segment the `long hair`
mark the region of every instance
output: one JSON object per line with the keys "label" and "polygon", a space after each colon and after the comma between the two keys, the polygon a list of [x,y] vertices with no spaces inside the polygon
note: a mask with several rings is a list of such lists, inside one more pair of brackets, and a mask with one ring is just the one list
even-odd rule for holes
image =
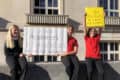
{"label": "long hair", "polygon": [[[89,28],[87,31],[87,32],[86,36],[90,37],[90,31],[94,28]],[[95,38],[98,34],[97,35],[97,30],[95,28],[95,32],[94,36]]]}
{"label": "long hair", "polygon": [[18,43],[20,48],[22,48],[22,39],[20,35],[20,30],[18,26],[17,25],[13,25],[9,27],[8,32],[6,38],[6,47],[9,48],[14,48],[15,44],[14,46],[14,42],[12,38],[12,29],[15,28],[18,30]]}

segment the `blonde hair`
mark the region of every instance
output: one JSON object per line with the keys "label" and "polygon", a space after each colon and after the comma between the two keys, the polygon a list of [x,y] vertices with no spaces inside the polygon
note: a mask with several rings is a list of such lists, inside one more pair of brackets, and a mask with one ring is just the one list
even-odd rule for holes
{"label": "blonde hair", "polygon": [[18,43],[21,49],[22,47],[22,39],[20,35],[20,30],[18,26],[17,25],[13,25],[8,28],[8,32],[6,38],[6,47],[9,48],[14,48],[15,45],[14,44],[12,37],[12,29],[15,28],[18,30]]}

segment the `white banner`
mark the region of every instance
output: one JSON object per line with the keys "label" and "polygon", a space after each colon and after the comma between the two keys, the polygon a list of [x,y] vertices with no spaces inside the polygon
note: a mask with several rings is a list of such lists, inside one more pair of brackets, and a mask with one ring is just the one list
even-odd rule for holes
{"label": "white banner", "polygon": [[25,54],[40,55],[55,55],[56,53],[60,53],[59,54],[63,52],[66,52],[67,50],[67,28],[63,27],[24,27],[23,40],[23,53]]}

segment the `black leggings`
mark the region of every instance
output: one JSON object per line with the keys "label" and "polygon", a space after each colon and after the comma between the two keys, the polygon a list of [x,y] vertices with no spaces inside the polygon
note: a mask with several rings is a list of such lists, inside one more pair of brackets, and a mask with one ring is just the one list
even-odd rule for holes
{"label": "black leggings", "polygon": [[62,61],[65,66],[67,74],[68,74],[69,78],[69,80],[78,80],[78,78],[79,74],[78,76],[79,70],[79,62],[78,58],[74,55],[67,55],[69,56],[62,57]]}
{"label": "black leggings", "polygon": [[27,70],[27,62],[25,57],[19,58],[20,57],[7,56],[6,59],[8,65],[10,69],[11,75],[11,80],[25,80],[25,78]]}
{"label": "black leggings", "polygon": [[104,70],[103,71],[102,61],[99,59],[92,59],[88,58],[87,60],[86,58],[87,64],[87,68],[88,76],[88,80],[92,80],[93,73],[94,69],[95,66],[96,70],[97,68],[98,74],[97,80],[103,80],[103,76]]}

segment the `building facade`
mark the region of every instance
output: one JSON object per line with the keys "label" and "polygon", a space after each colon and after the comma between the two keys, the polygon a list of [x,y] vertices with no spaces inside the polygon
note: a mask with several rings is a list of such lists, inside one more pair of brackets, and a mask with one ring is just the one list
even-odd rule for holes
{"label": "building facade", "polygon": [[[0,54],[1,54],[0,58],[2,59],[0,62],[2,64],[6,63],[5,62],[3,47],[6,34],[7,30],[7,27],[13,24],[14,24],[18,25],[23,31],[23,27],[27,26],[36,27],[34,26],[41,27],[67,27],[67,24],[71,24],[74,28],[75,30],[74,35],[78,41],[79,45],[78,56],[80,60],[85,60],[85,48],[84,39],[83,26],[85,10],[86,7],[95,7],[100,6],[104,7],[105,13],[105,27],[103,30],[102,34],[101,43],[100,43],[102,59],[105,61],[119,61],[120,59],[120,15],[120,10],[119,12],[120,6],[120,0],[76,0],[72,1],[74,0],[2,0],[0,4]],[[60,56],[56,57],[57,56],[46,56],[42,55],[44,56],[33,56],[32,59],[27,59],[35,62],[55,62],[60,61]]]}

